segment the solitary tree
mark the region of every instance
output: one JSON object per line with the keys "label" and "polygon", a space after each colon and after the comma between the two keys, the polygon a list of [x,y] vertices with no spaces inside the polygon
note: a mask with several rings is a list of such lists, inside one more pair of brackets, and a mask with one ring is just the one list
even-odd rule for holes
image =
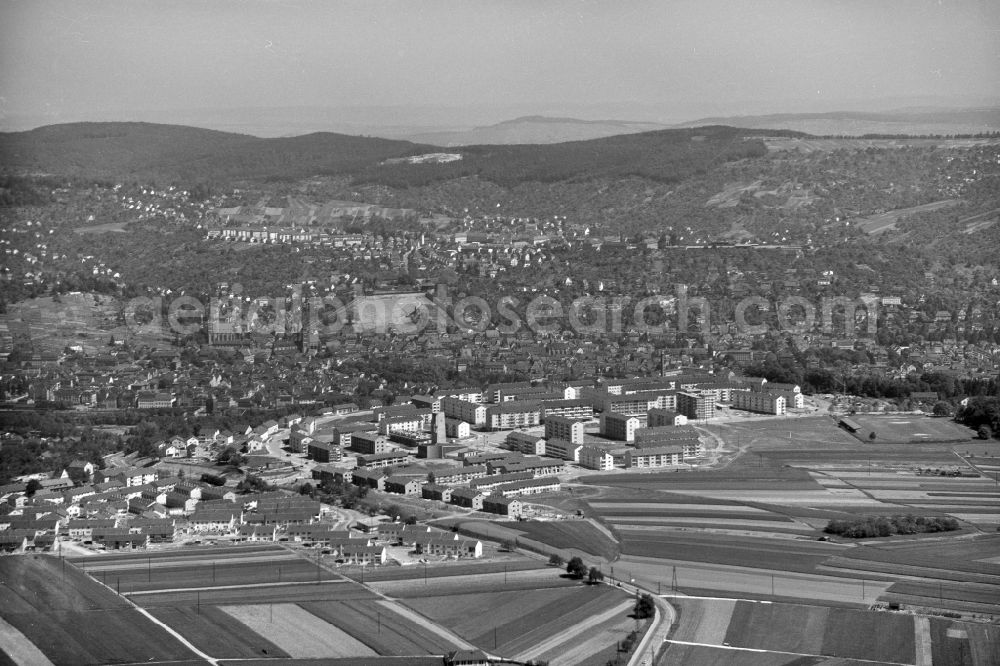
{"label": "solitary tree", "polygon": [[582,578],[588,573],[588,569],[580,557],[574,557],[568,562],[566,570],[568,574],[575,578]]}
{"label": "solitary tree", "polygon": [[932,412],[934,416],[951,416],[951,407],[949,403],[945,401],[937,401],[933,407]]}
{"label": "solitary tree", "polygon": [[560,567],[564,564],[564,560],[562,556],[557,553],[552,553],[549,558],[549,564],[552,566]]}
{"label": "solitary tree", "polygon": [[986,440],[990,439],[992,436],[992,431],[988,425],[981,425],[977,431],[977,435],[979,439]]}
{"label": "solitary tree", "polygon": [[874,441],[876,440],[877,436],[876,432],[875,431],[871,431],[869,435],[869,440]]}
{"label": "solitary tree", "polygon": [[591,584],[595,584],[600,582],[604,580],[604,575],[601,570],[596,567],[592,566],[589,570],[588,575],[588,582]]}
{"label": "solitary tree", "polygon": [[36,492],[42,488],[42,485],[38,479],[30,479],[26,485],[25,493],[27,497],[32,497]]}
{"label": "solitary tree", "polygon": [[635,616],[640,619],[651,617],[654,613],[655,609],[655,603],[651,595],[647,593],[640,596],[636,601],[634,612]]}

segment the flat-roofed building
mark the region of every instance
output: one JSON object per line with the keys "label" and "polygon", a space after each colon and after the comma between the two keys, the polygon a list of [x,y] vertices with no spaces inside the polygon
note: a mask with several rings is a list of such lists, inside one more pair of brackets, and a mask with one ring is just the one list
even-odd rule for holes
{"label": "flat-roofed building", "polygon": [[510,401],[486,407],[486,425],[492,430],[503,430],[526,427],[536,426],[541,423],[541,408],[539,403],[531,401]]}
{"label": "flat-roofed building", "polygon": [[649,410],[647,414],[647,427],[673,426],[682,426],[688,424],[688,418],[682,414],[672,410],[654,408]]}
{"label": "flat-roofed building", "polygon": [[636,415],[630,415],[611,412],[602,414],[601,419],[601,434],[606,437],[617,440],[630,442],[634,440],[634,434],[636,429],[640,428],[643,424],[643,420]]}
{"label": "flat-roofed building", "polygon": [[444,397],[441,401],[441,409],[448,418],[458,419],[466,422],[475,427],[483,427],[487,422],[487,406],[453,397]]}
{"label": "flat-roofed building", "polygon": [[778,415],[786,414],[786,400],[785,396],[775,392],[767,391],[755,391],[742,390],[732,392],[732,408],[759,413]]}
{"label": "flat-roofed building", "polygon": [[673,444],[653,447],[632,449],[628,451],[627,467],[640,468],[653,468],[673,466],[683,464],[683,446]]}
{"label": "flat-roofed building", "polygon": [[715,405],[715,394],[711,391],[682,391],[677,393],[677,411],[683,414],[689,419],[702,420],[706,420],[710,418],[714,415]]}
{"label": "flat-roofed building", "polygon": [[512,450],[521,453],[535,455],[546,455],[546,439],[540,435],[533,434],[523,431],[514,431],[507,435],[505,442],[506,447]]}
{"label": "flat-roofed building", "polygon": [[560,458],[564,460],[575,462],[579,462],[579,458],[580,452],[583,447],[583,443],[575,443],[562,439],[555,438],[551,439],[547,439],[545,446],[547,456]]}
{"label": "flat-roofed building", "polygon": [[610,470],[614,468],[614,458],[610,452],[604,449],[593,446],[583,446],[579,452],[579,462],[581,466],[589,469],[605,471]]}
{"label": "flat-roofed building", "polygon": [[354,432],[351,437],[351,448],[359,453],[366,454],[375,454],[384,453],[389,450],[388,441],[386,437],[375,432]]}
{"label": "flat-roofed building", "polygon": [[582,444],[584,437],[584,421],[560,416],[551,416],[545,419],[545,440],[550,441],[553,439],[559,439],[568,441],[574,444]]}

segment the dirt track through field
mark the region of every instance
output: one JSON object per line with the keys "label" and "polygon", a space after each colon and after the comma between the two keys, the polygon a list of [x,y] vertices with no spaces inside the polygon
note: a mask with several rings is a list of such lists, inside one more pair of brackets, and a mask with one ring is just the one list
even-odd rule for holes
{"label": "dirt track through field", "polygon": [[[630,599],[619,604],[599,614],[590,616],[587,620],[576,625],[570,629],[549,638],[516,655],[514,659],[521,661],[527,661],[535,658],[568,642],[580,636],[592,628],[613,618],[617,615],[623,615],[635,603]],[[553,664],[559,664],[563,663],[570,664],[575,662],[561,659],[553,659]]]}

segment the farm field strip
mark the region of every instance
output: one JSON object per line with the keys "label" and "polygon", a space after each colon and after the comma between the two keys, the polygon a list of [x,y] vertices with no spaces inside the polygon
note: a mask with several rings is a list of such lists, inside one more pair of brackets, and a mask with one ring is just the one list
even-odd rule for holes
{"label": "farm field strip", "polygon": [[[316,585],[317,581],[262,582],[242,584],[216,585],[200,587],[160,588],[122,592],[121,594],[128,597],[168,593],[183,592],[250,589],[257,589],[271,587],[289,587],[307,585]],[[323,581],[318,584],[354,584],[345,579]]]}
{"label": "farm field strip", "polygon": [[660,535],[661,540],[666,535],[672,536],[678,534],[702,534],[727,535],[735,538],[750,536],[761,538],[790,540],[815,534],[815,529],[806,527],[794,527],[792,523],[783,523],[789,527],[778,528],[772,527],[765,529],[752,527],[727,526],[720,524],[707,523],[703,524],[680,523],[672,524],[666,521],[660,524],[650,525],[636,525],[624,523],[615,524],[615,528],[620,532],[633,532],[631,539],[635,542],[637,534],[643,536]]}
{"label": "farm field strip", "polygon": [[1000,585],[988,585],[980,583],[970,583],[951,581],[948,585],[919,581],[901,581],[892,586],[889,590],[889,594],[968,602],[993,606],[995,608],[1000,609]]}
{"label": "farm field strip", "polygon": [[233,589],[185,590],[174,592],[158,592],[134,597],[135,603],[147,609],[169,606],[210,605],[234,605],[246,603],[292,603],[310,601],[369,599],[376,598],[374,593],[358,585],[346,585],[338,583],[325,582],[320,584],[304,585],[287,584]]}
{"label": "farm field strip", "polygon": [[513,658],[522,661],[536,658],[546,653],[559,651],[555,653],[562,656],[566,663],[575,663],[568,660],[567,650],[570,646],[566,643],[575,642],[579,643],[578,639],[584,634],[592,635],[599,625],[612,621],[620,623],[624,617],[628,621],[627,614],[634,604],[633,600],[626,600],[608,609],[588,617],[582,621],[553,636],[515,654]]}
{"label": "farm field strip", "polygon": [[172,558],[146,559],[130,558],[118,561],[112,560],[93,561],[89,559],[75,560],[74,564],[88,572],[99,571],[126,571],[136,569],[146,570],[149,566],[161,570],[202,568],[213,563],[221,565],[232,566],[244,564],[252,564],[256,565],[271,562],[284,562],[302,559],[297,554],[284,550],[280,553],[240,556],[225,556],[214,558]]}
{"label": "farm field strip", "polygon": [[38,666],[53,666],[53,664],[37,646],[20,631],[0,617],[0,645],[4,646],[0,652],[0,658],[7,656],[15,664],[30,664]]}
{"label": "farm field strip", "polygon": [[273,643],[265,639],[259,634],[227,613],[214,606],[197,607],[193,606],[180,606],[154,609],[149,611],[154,617],[175,630],[198,649],[214,657],[225,658],[286,657],[290,656]]}
{"label": "farm field strip", "polygon": [[267,554],[278,555],[288,554],[288,550],[277,544],[268,542],[260,544],[247,544],[231,546],[197,547],[187,550],[175,550],[149,551],[145,552],[140,555],[132,552],[96,554],[83,557],[66,558],[78,563],[82,561],[91,562],[140,560],[144,562],[148,559],[156,560],[165,559],[199,559],[210,558],[221,559],[231,556],[256,554],[261,555]]}
{"label": "farm field strip", "polygon": [[601,514],[604,519],[613,522],[632,520],[643,522],[649,520],[655,520],[659,518],[672,519],[685,517],[702,518],[713,520],[729,520],[773,522],[786,522],[790,520],[787,516],[763,510],[759,513],[727,512],[718,512],[671,510],[665,511],[653,511],[641,510],[637,511],[619,510],[613,513]]}
{"label": "farm field strip", "polygon": [[333,580],[341,582],[345,579],[301,558],[289,561],[249,564],[215,566],[211,565],[169,570],[142,569],[86,571],[95,578],[121,591],[136,592],[155,590],[165,591],[187,589],[292,583],[315,583]]}
{"label": "farm field strip", "polygon": [[460,649],[474,649],[474,646],[455,634],[436,623],[432,622],[422,615],[401,603],[391,601],[381,600],[376,602],[414,624],[422,627],[427,632],[433,633],[445,644],[455,644]]}
{"label": "farm field strip", "polygon": [[260,605],[223,606],[219,609],[229,614],[294,658],[322,658],[375,656],[375,652],[352,636],[294,604],[266,604]]}
{"label": "farm field strip", "polygon": [[427,654],[443,654],[459,648],[455,641],[445,640],[397,612],[398,605],[379,600],[346,603],[342,602],[313,602],[298,604],[306,611],[346,632],[381,655],[400,656],[411,656]]}
{"label": "farm field strip", "polygon": [[[498,645],[498,650],[505,654],[518,654],[541,644],[553,637],[558,637],[588,621],[596,614],[607,620],[617,614],[625,615],[628,609],[634,602],[618,589],[607,585],[598,585],[596,590],[589,590],[543,608],[534,616],[524,617],[500,626],[498,630],[508,637],[507,641]],[[488,648],[493,637],[492,632],[486,630],[470,642]],[[608,606],[614,598],[626,597],[627,601],[617,604],[609,611]]]}
{"label": "farm field strip", "polygon": [[409,598],[446,593],[459,594],[477,591],[484,592],[497,592],[507,590],[529,590],[543,588],[564,588],[579,585],[579,582],[561,577],[561,569],[548,567],[534,570],[476,575],[465,575],[433,579],[430,584],[421,579],[410,579],[390,581],[372,581],[368,586],[389,597]]}
{"label": "farm field strip", "polygon": [[993,525],[1000,523],[1000,513],[976,513],[954,512],[949,512],[949,514],[956,519],[976,524]]}
{"label": "farm field strip", "polygon": [[905,579],[929,581],[952,581],[994,583],[1000,582],[994,577],[984,576],[965,572],[961,572],[944,569],[930,569],[919,567],[908,567],[903,565],[874,562],[865,562],[853,567],[849,564],[833,563],[826,563],[819,565],[816,569],[817,573],[828,573],[832,575],[843,575],[854,574],[850,577],[871,577],[875,576],[895,582]]}
{"label": "farm field strip", "polygon": [[577,636],[574,641],[562,644],[553,649],[538,655],[538,659],[546,661],[552,666],[604,666],[617,655],[618,641],[623,640],[634,627],[634,622],[631,618],[618,615],[591,627],[585,636]]}
{"label": "farm field strip", "polygon": [[737,600],[712,600],[690,599],[679,597],[671,600],[671,604],[680,607],[680,620],[676,630],[670,637],[682,641],[705,644],[721,645],[725,638]]}
{"label": "farm field strip", "polygon": [[[469,575],[478,576],[496,573],[547,570],[546,564],[533,559],[516,559],[504,562],[488,561],[449,564],[427,568],[415,565],[381,569],[364,575],[364,580],[371,583],[398,580],[407,580],[429,578],[449,578]],[[350,573],[346,577],[353,580],[359,580],[360,573]]]}
{"label": "farm field strip", "polygon": [[691,503],[682,503],[672,504],[668,501],[662,502],[624,502],[590,501],[589,503],[594,509],[606,511],[614,510],[619,511],[661,511],[668,510],[687,511],[757,513],[766,513],[766,511],[757,507],[748,506],[732,503],[717,504]]}
{"label": "farm field strip", "polygon": [[812,532],[812,528],[801,526],[797,527],[791,520],[780,521],[735,519],[678,516],[674,517],[651,517],[633,516],[631,517],[609,517],[608,520],[621,527],[626,528],[632,525],[642,526],[647,524],[652,526],[661,525],[669,525],[716,526],[731,528],[744,528],[754,531],[758,530],[781,529]]}
{"label": "farm field strip", "polygon": [[700,590],[717,592],[719,596],[727,598],[742,595],[765,598],[773,596],[812,602],[819,600],[868,606],[883,593],[892,583],[867,580],[863,586],[859,580],[823,575],[790,573],[786,571],[778,571],[665,559],[650,561],[650,557],[642,560],[628,556],[618,562],[616,568],[627,572],[638,581],[648,586],[669,587],[674,565],[677,573],[679,591]]}
{"label": "farm field strip", "polygon": [[810,506],[882,506],[882,502],[867,497],[860,491],[852,489],[842,492],[827,489],[802,491],[790,490],[710,490],[692,489],[685,492],[703,496],[722,499],[741,499],[745,501],[766,505],[771,504],[777,505],[782,508],[788,508],[789,504]]}

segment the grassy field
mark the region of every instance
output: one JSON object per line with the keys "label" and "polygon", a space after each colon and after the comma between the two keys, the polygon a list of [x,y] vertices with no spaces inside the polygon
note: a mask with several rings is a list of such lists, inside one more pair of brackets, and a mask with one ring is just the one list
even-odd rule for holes
{"label": "grassy field", "polygon": [[929,442],[949,442],[970,440],[976,435],[972,430],[949,419],[914,415],[880,415],[861,414],[850,417],[862,427],[856,436],[867,441],[870,432],[876,432],[876,442],[880,441],[900,443],[928,441]]}
{"label": "grassy field", "polygon": [[71,565],[64,568],[57,558],[45,556],[0,557],[0,616],[35,645],[55,664],[101,664],[146,661],[197,661],[196,655],[165,631],[108,589],[85,576]]}

